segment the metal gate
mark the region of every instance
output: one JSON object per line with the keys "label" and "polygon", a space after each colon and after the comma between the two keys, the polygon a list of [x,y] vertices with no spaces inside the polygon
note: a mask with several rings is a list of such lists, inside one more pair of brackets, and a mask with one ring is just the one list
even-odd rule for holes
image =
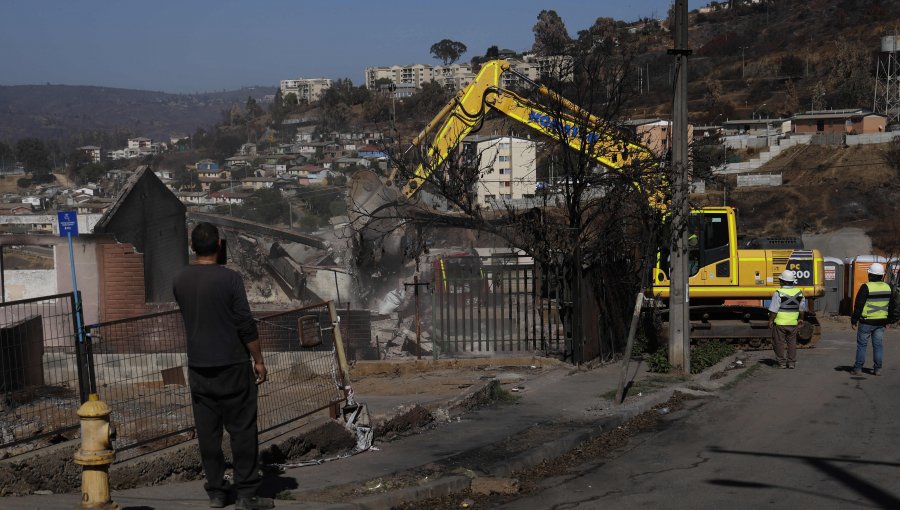
{"label": "metal gate", "polygon": [[562,295],[558,278],[540,274],[531,261],[522,257],[484,258],[473,256],[442,257],[434,262],[431,313],[431,335],[435,356],[461,356],[467,353],[477,354],[554,353],[568,353],[569,349],[564,322],[570,320],[571,302]]}

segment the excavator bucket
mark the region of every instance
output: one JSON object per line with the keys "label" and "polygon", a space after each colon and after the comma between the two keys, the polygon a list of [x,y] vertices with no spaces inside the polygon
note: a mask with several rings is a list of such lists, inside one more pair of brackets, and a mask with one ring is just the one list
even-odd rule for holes
{"label": "excavator bucket", "polygon": [[348,214],[353,231],[359,235],[360,250],[365,253],[359,254],[364,258],[371,258],[374,263],[386,257],[394,258],[401,255],[404,231],[398,218],[397,209],[404,201],[401,194],[397,188],[385,185],[377,174],[370,170],[361,170],[354,173],[351,179],[350,190],[348,197]]}

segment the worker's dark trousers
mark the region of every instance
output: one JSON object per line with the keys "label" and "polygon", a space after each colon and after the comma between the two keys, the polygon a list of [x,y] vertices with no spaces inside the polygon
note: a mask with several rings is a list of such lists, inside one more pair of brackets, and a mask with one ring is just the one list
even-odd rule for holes
{"label": "worker's dark trousers", "polygon": [[225,459],[222,448],[223,428],[228,431],[231,441],[235,489],[239,497],[253,497],[261,481],[258,467],[257,400],[257,387],[252,365],[248,362],[222,367],[189,367],[189,381],[193,405],[193,411],[202,464],[207,480],[205,487],[210,496],[223,493],[229,489],[223,478],[225,470]]}

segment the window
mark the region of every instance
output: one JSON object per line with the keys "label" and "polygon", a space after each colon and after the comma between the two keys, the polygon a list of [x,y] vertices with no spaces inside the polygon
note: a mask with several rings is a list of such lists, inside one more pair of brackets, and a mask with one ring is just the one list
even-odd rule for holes
{"label": "window", "polygon": [[511,187],[511,182],[507,181],[503,182],[502,183],[502,187]]}
{"label": "window", "polygon": [[511,158],[509,156],[505,156],[501,155],[500,157],[499,155],[498,161],[503,162],[509,162]]}
{"label": "window", "polygon": [[512,171],[512,169],[510,168],[500,168],[499,171],[500,175],[511,175]]}

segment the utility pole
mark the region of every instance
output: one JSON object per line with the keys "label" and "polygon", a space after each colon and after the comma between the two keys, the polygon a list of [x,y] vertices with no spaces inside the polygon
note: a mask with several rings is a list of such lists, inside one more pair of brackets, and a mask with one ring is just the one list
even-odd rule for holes
{"label": "utility pole", "polygon": [[674,48],[668,52],[675,57],[675,91],[673,105],[673,120],[672,183],[673,187],[670,280],[669,317],[669,362],[676,371],[690,374],[690,331],[689,308],[688,234],[687,227],[690,214],[688,195],[689,184],[688,171],[687,89],[688,79],[687,61],[691,52],[688,48],[688,15],[687,0],[675,0],[675,11]]}

